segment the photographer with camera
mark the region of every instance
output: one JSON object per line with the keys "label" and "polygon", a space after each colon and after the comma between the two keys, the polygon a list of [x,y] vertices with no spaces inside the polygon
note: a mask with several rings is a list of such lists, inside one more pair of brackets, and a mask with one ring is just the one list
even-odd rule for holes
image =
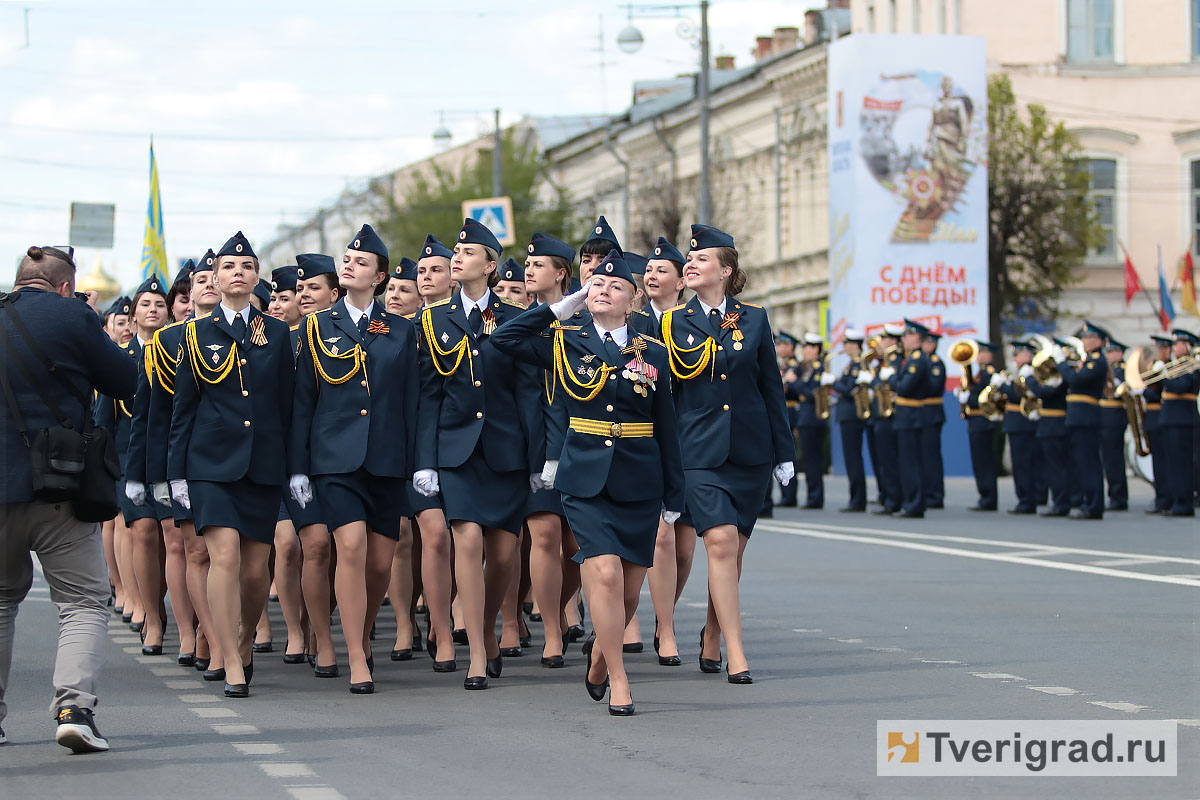
{"label": "photographer with camera", "polygon": [[[136,388],[136,366],[105,333],[96,314],[74,290],[76,268],[71,247],[30,247],[19,265],[12,294],[0,294],[0,346],[4,400],[2,425],[3,481],[0,485],[0,711],[0,725],[8,712],[5,702],[18,606],[31,588],[33,573],[31,554],[35,552],[59,614],[58,649],[52,682],[55,688],[51,711],[58,724],[56,741],[77,753],[109,749],[92,719],[106,636],[109,585],[98,522],[116,513],[115,479],[119,471],[115,450],[105,431],[91,426],[90,403],[94,390],[118,398],[132,398]],[[0,727],[0,745],[6,741]]]}

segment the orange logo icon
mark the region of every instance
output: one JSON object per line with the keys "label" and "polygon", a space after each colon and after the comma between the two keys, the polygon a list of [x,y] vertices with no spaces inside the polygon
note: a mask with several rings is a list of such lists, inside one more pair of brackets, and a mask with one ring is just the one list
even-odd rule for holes
{"label": "orange logo icon", "polygon": [[919,763],[919,734],[915,732],[910,733],[898,732],[888,732],[887,750],[887,760],[889,764],[895,761],[902,763]]}

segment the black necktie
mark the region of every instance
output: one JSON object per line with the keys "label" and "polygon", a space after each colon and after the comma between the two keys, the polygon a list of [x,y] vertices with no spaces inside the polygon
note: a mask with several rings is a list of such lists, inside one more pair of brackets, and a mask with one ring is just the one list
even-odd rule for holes
{"label": "black necktie", "polygon": [[621,354],[620,349],[610,333],[606,333],[604,339],[606,353],[608,360],[614,363],[619,363],[621,359]]}
{"label": "black necktie", "polygon": [[709,315],[711,321],[715,329],[719,332],[722,319],[720,311],[714,308],[710,310]]}
{"label": "black necktie", "polygon": [[360,318],[358,324],[358,330],[361,338],[365,338],[368,328],[369,320],[367,314],[363,314]]}
{"label": "black necktie", "polygon": [[236,341],[240,344],[244,344],[245,340],[246,327],[246,323],[241,313],[237,313],[232,323],[232,330]]}
{"label": "black necktie", "polygon": [[468,322],[474,335],[478,335],[482,327],[482,315],[478,305],[474,305],[468,317]]}

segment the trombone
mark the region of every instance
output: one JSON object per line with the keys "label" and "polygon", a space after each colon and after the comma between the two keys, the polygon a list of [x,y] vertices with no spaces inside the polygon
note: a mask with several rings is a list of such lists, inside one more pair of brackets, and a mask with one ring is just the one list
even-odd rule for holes
{"label": "trombone", "polygon": [[1126,359],[1126,382],[1136,389],[1141,389],[1150,384],[1179,377],[1200,370],[1200,347],[1193,347],[1187,355],[1171,360],[1162,367],[1141,371],[1142,364],[1153,357],[1149,346],[1137,347]]}

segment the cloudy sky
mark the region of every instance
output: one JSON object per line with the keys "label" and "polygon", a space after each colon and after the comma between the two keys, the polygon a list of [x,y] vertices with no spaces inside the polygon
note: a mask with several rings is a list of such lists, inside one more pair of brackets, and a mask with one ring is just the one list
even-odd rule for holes
{"label": "cloudy sky", "polygon": [[[637,55],[625,55],[615,45],[617,33],[628,24],[622,4],[605,0],[462,0],[456,4],[404,0],[143,2],[139,0],[0,0],[0,285],[10,284],[18,256],[28,244],[66,242],[71,201],[116,203],[116,247],[100,255],[126,288],[138,280],[148,186],[148,148],[152,134],[160,173],[167,251],[172,264],[219,245],[239,228],[257,245],[272,239],[278,225],[303,221],[317,206],[330,203],[348,185],[433,153],[432,133],[443,110],[458,143],[490,129],[491,107],[501,107],[505,125],[531,115],[613,113],[627,106],[634,80],[668,77],[694,69],[698,51],[676,33],[675,19],[638,19],[646,44]],[[731,54],[748,65],[754,38],[782,25],[803,26],[803,11],[825,4],[819,0],[715,0],[709,15],[714,54]],[[81,267],[90,269],[97,251],[80,252]],[[29,47],[25,46],[24,9],[29,8]]]}

